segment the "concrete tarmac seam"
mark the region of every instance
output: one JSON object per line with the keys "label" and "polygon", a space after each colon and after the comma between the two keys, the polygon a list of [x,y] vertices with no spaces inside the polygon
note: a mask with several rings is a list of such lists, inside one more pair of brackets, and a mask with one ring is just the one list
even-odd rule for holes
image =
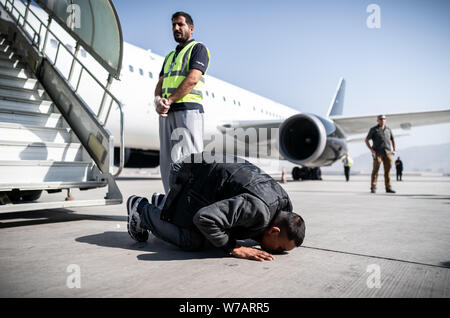
{"label": "concrete tarmac seam", "polygon": [[410,261],[392,258],[373,255],[371,255],[356,253],[341,251],[334,250],[322,248],[306,246],[300,246],[303,248],[311,249],[330,252],[344,254],[357,256],[373,258],[386,260],[395,261],[399,262],[425,266],[435,267],[447,269],[450,269],[450,267],[440,265],[423,263],[419,262]]}

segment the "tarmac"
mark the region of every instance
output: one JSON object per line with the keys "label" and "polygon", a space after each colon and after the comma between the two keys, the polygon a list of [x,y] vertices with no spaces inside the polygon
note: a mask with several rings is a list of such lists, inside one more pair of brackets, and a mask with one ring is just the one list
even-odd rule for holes
{"label": "tarmac", "polygon": [[[127,170],[117,181],[124,197],[124,203],[116,206],[53,210],[0,214],[0,297],[46,297],[205,298],[224,298],[383,297],[450,297],[450,177],[420,176],[404,176],[404,182],[394,182],[395,194],[384,194],[381,174],[378,194],[369,194],[369,176],[357,175],[346,183],[343,176],[323,175],[324,181],[287,182],[282,185],[290,195],[296,212],[302,215],[306,222],[306,237],[303,246],[283,255],[276,255],[274,261],[259,262],[233,258],[215,250],[194,253],[181,251],[151,235],[147,243],[135,243],[127,233],[125,200],[132,194],[146,196],[162,191],[161,179],[149,170]],[[73,192],[74,198],[99,198],[106,190],[101,189],[87,192]],[[42,200],[61,200],[62,194],[43,195]],[[252,245],[253,241],[247,241],[243,244]]]}

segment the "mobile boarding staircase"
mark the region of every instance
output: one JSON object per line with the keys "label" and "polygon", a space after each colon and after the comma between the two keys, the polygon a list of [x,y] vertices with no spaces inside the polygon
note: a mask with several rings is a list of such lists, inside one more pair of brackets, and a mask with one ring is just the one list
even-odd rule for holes
{"label": "mobile boarding staircase", "polygon": [[[123,167],[123,155],[124,137],[122,104],[108,91],[114,76],[110,73],[105,86],[79,59],[80,41],[74,50],[68,48],[50,28],[50,23],[58,23],[49,13],[47,22],[42,21],[30,8],[30,1],[12,0],[0,0],[1,17],[0,22],[0,213],[20,211],[118,204],[122,204],[122,195],[114,180],[120,173]],[[37,202],[43,190],[51,193],[75,189],[86,190],[108,186],[107,197],[93,200],[68,200],[57,202]],[[121,141],[120,164],[118,171],[113,174],[114,150],[113,137],[104,127],[112,108],[120,112]],[[97,83],[103,97],[96,113],[92,104],[88,106],[77,90],[85,76],[89,76]],[[71,57],[71,65],[69,74],[64,74],[57,66],[58,54],[65,50]],[[47,54],[46,48],[50,39],[56,44],[56,56],[50,58]]]}

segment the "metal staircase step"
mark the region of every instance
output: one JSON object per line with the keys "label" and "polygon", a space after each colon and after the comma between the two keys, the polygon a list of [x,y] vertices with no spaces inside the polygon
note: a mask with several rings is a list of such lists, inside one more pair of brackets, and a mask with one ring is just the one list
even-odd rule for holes
{"label": "metal staircase step", "polygon": [[68,143],[72,142],[73,135],[68,128],[48,128],[36,126],[26,126],[18,124],[8,123],[0,123],[0,135],[3,140],[7,135],[9,141],[16,141],[39,142]]}
{"label": "metal staircase step", "polygon": [[3,97],[10,97],[23,99],[34,100],[39,100],[48,99],[44,89],[31,89],[19,88],[7,86],[0,85],[0,96]]}
{"label": "metal staircase step", "polygon": [[0,111],[1,109],[5,110],[20,111],[35,113],[48,114],[54,112],[56,108],[54,107],[53,102],[47,100],[37,101],[32,101],[20,99],[10,98],[0,98]]}
{"label": "metal staircase step", "polygon": [[1,44],[0,45],[0,50],[1,52],[5,52],[12,51],[12,47],[10,43],[9,42],[5,42]]}
{"label": "metal staircase step", "polygon": [[5,123],[14,123],[24,125],[38,126],[42,127],[51,128],[57,128],[62,127],[63,122],[63,118],[61,114],[57,113],[44,114],[28,112],[19,111],[15,111],[0,109],[0,122]]}
{"label": "metal staircase step", "polygon": [[0,59],[11,59],[15,57],[18,57],[16,58],[20,59],[20,57],[15,51],[11,50],[0,50]]}
{"label": "metal staircase step", "polygon": [[0,67],[0,75],[12,76],[13,77],[25,79],[32,77],[35,78],[30,74],[28,74],[27,70],[24,68],[16,68],[4,67]]}
{"label": "metal staircase step", "polygon": [[12,184],[23,184],[23,185],[36,183],[59,182],[65,182],[80,183],[89,181],[93,178],[90,174],[92,170],[93,164],[92,162],[84,162],[80,161],[70,162],[50,161],[28,160],[12,161],[0,160],[0,184],[6,185],[7,183]]}
{"label": "metal staircase step", "polygon": [[21,60],[22,57],[19,55],[14,51],[10,50],[2,51],[0,49],[0,60],[12,61]]}
{"label": "metal staircase step", "polygon": [[1,159],[9,161],[20,160],[48,160],[65,162],[72,161],[82,161],[83,146],[79,143],[57,143],[29,142],[20,142],[4,141],[0,140],[0,147]]}
{"label": "metal staircase step", "polygon": [[78,207],[90,207],[112,205],[121,204],[123,199],[98,199],[96,200],[77,200],[73,201],[53,202],[31,203],[16,204],[12,204],[0,206],[0,213],[5,213],[27,211],[34,211],[52,209],[70,209]]}
{"label": "metal staircase step", "polygon": [[26,78],[1,74],[0,75],[0,86],[14,87],[18,88],[33,89],[40,88],[38,80],[33,78]]}
{"label": "metal staircase step", "polygon": [[19,59],[15,58],[11,59],[0,59],[0,66],[3,67],[11,67],[15,68],[20,67],[22,68],[25,67],[25,64],[20,61]]}
{"label": "metal staircase step", "polygon": [[23,191],[38,190],[42,190],[46,191],[49,190],[72,189],[79,189],[84,190],[97,188],[106,186],[108,181],[103,180],[95,181],[77,182],[57,182],[35,183],[24,184],[22,183],[0,183],[0,192],[5,191],[10,191],[11,189],[15,189]]}

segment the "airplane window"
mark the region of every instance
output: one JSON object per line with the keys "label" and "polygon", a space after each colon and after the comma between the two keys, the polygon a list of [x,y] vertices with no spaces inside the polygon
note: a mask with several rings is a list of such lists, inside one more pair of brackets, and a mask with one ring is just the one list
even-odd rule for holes
{"label": "airplane window", "polygon": [[226,102],[226,98],[224,96],[223,98],[224,102]]}
{"label": "airplane window", "polygon": [[134,69],[132,65],[129,65],[129,70],[130,72],[134,72]]}
{"label": "airplane window", "polygon": [[85,58],[87,55],[86,51],[83,49],[80,50],[81,56]]}
{"label": "airplane window", "polygon": [[152,78],[153,78],[153,76],[152,72],[149,72],[149,77]]}
{"label": "airplane window", "polygon": [[205,91],[207,97],[208,95],[209,97],[209,95],[208,91]]}
{"label": "airplane window", "polygon": [[211,93],[213,98],[215,98],[215,94],[213,92]]}
{"label": "airplane window", "polygon": [[236,105],[236,101],[234,99],[233,101],[234,105]]}
{"label": "airplane window", "polygon": [[139,72],[142,77],[144,74],[144,72],[140,67]]}
{"label": "airplane window", "polygon": [[50,42],[51,45],[56,48],[57,46],[57,41],[55,39],[51,39]]}
{"label": "airplane window", "polygon": [[67,49],[71,52],[73,51],[73,46],[69,45],[71,44],[66,44]]}
{"label": "airplane window", "polygon": [[239,106],[241,106],[240,100],[238,103]]}

